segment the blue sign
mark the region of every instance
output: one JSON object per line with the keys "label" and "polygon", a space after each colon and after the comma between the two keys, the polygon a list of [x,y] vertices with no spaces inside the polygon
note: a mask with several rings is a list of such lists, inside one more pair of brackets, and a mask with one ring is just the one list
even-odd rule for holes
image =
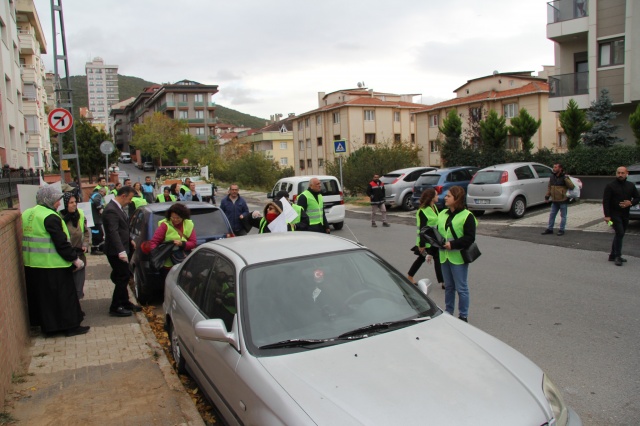
{"label": "blue sign", "polygon": [[337,140],[335,141],[334,142],[334,153],[338,154],[345,153],[346,153],[346,140]]}

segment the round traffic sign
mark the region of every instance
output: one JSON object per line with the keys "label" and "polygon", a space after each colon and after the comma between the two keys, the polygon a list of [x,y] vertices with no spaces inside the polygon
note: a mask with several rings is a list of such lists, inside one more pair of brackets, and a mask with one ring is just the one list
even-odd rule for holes
{"label": "round traffic sign", "polygon": [[51,129],[55,132],[60,133],[64,133],[71,129],[73,123],[73,119],[71,113],[67,110],[63,108],[56,108],[51,111],[48,116],[48,123]]}
{"label": "round traffic sign", "polygon": [[113,143],[109,141],[103,141],[100,145],[100,150],[103,154],[108,155],[114,152],[115,148]]}
{"label": "round traffic sign", "polygon": [[184,165],[188,164],[189,160],[186,158],[185,157],[182,161]]}

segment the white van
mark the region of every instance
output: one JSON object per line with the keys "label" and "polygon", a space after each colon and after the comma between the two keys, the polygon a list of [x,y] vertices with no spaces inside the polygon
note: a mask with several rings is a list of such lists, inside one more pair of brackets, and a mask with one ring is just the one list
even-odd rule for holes
{"label": "white van", "polygon": [[332,225],[335,230],[341,230],[344,224],[345,212],[343,193],[339,181],[335,176],[319,175],[320,176],[304,176],[281,178],[275,185],[272,191],[266,197],[273,199],[279,191],[288,191],[291,202],[295,202],[298,196],[308,188],[310,179],[316,177],[321,181],[321,193],[323,197],[324,210],[328,223]]}
{"label": "white van", "polygon": [[119,158],[119,161],[123,163],[131,163],[132,160],[131,159],[130,153],[126,152],[121,152],[121,154]]}

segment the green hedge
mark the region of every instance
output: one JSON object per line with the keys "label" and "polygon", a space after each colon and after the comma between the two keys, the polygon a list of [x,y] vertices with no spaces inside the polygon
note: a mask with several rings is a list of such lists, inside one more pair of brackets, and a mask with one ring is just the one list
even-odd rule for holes
{"label": "green hedge", "polygon": [[557,153],[545,148],[529,155],[521,151],[495,151],[484,152],[473,148],[467,147],[451,155],[446,163],[448,167],[469,165],[484,168],[492,165],[511,162],[532,161],[551,166],[555,163],[561,163],[567,172],[576,175],[613,175],[618,167],[623,165],[627,166],[636,163],[640,163],[640,146],[617,145],[609,148],[581,146],[566,153]]}

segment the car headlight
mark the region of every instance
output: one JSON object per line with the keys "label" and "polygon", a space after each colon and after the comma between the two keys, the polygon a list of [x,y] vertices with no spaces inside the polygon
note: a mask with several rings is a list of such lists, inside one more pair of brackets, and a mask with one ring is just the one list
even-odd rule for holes
{"label": "car headlight", "polygon": [[551,407],[556,421],[555,426],[566,426],[568,419],[568,412],[559,390],[546,375],[543,375],[543,391]]}

